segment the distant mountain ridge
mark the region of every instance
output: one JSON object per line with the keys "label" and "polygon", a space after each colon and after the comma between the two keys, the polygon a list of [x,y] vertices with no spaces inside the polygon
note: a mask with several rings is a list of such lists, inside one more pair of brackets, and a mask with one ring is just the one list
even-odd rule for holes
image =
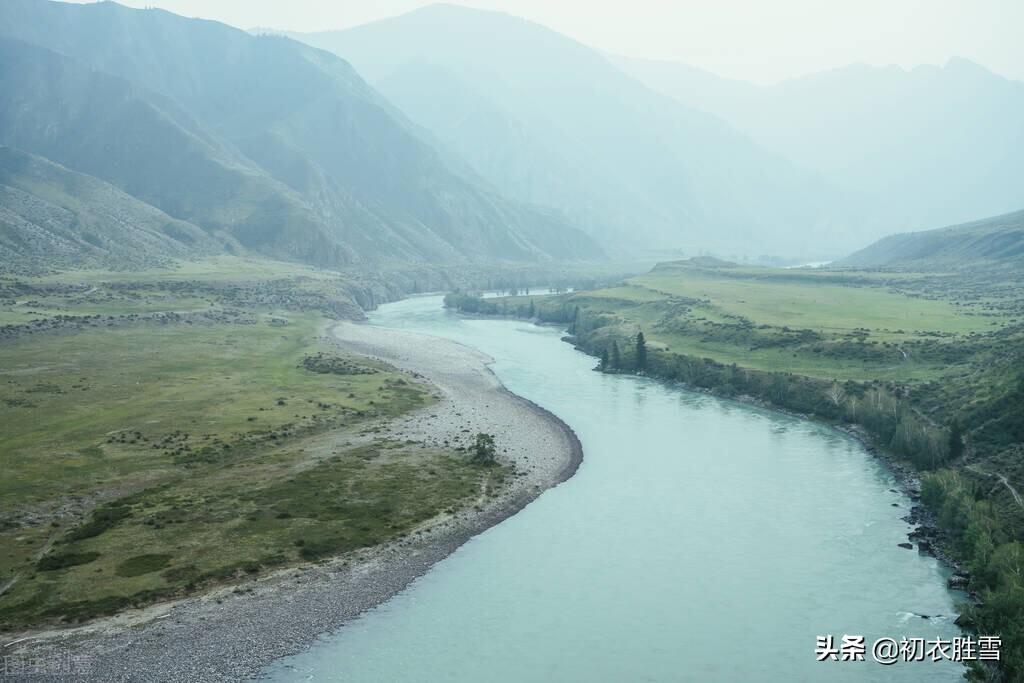
{"label": "distant mountain ridge", "polygon": [[[731,260],[783,256],[792,262],[832,259],[894,230],[918,229],[1024,207],[1024,85],[1001,78],[966,60],[908,70],[856,65],[760,88],[683,65],[610,57],[542,26],[500,13],[439,4],[353,29],[295,36],[249,34],[219,23],[106,3],[68,4],[43,0],[4,0],[0,5],[0,144],[106,183],[170,218],[203,231],[203,243],[323,266],[409,262],[543,261],[603,258],[602,244],[618,255],[712,254]],[[9,222],[2,236],[9,245],[26,243]]]}
{"label": "distant mountain ridge", "polygon": [[448,5],[432,5],[392,18],[341,31],[288,35],[345,58],[415,122],[429,129],[445,144],[459,151],[479,174],[505,193],[521,200],[556,207],[599,238],[627,249],[661,248],[708,249],[725,255],[798,254],[808,257],[841,251],[846,228],[860,211],[820,177],[759,146],[718,117],[681,105],[621,72],[599,52],[537,24],[504,14]]}
{"label": "distant mountain ridge", "polygon": [[1011,213],[958,225],[925,231],[899,234],[887,237],[833,264],[838,266],[861,267],[897,267],[927,270],[956,268],[983,265],[1010,266],[1024,273],[1024,209]]}
{"label": "distant mountain ridge", "polygon": [[617,66],[650,86],[682,102],[720,116],[764,146],[808,168],[816,170],[835,185],[853,194],[869,211],[869,225],[884,231],[921,229],[1004,213],[1024,205],[1024,88],[1023,83],[1003,78],[964,58],[952,58],[943,66],[922,65],[911,69],[854,64],[762,87],[723,78],[684,64],[613,57]]}
{"label": "distant mountain ridge", "polygon": [[334,56],[282,37],[256,37],[216,22],[188,19],[159,10],[133,10],[110,2],[83,5],[31,0],[7,0],[0,4],[0,143],[51,159],[73,170],[96,176],[164,212],[259,253],[327,266],[387,260],[454,262],[485,259],[530,260],[601,258],[601,248],[556,212],[511,200],[479,179],[458,173],[458,164],[432,146],[432,141],[359,77],[348,64]]}
{"label": "distant mountain ridge", "polygon": [[0,37],[0,143],[31,152],[115,185],[127,193],[179,219],[201,224],[209,234],[229,233],[248,249],[276,251],[281,255],[291,250],[274,248],[278,225],[286,224],[296,233],[301,233],[314,252],[296,251],[293,255],[300,259],[315,254],[319,245],[324,262],[353,260],[354,256],[339,244],[332,253],[313,214],[296,195],[222,144],[183,111],[175,103],[110,74],[85,67],[74,60],[40,47]]}

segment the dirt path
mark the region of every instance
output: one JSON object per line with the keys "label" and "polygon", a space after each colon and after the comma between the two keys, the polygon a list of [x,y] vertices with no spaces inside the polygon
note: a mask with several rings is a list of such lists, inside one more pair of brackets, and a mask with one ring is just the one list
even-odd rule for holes
{"label": "dirt path", "polygon": [[1019,506],[1024,507],[1024,499],[1009,481],[1005,475],[997,472],[991,472],[984,470],[977,465],[969,465],[968,469],[984,476],[996,477],[1002,485],[1006,488]]}

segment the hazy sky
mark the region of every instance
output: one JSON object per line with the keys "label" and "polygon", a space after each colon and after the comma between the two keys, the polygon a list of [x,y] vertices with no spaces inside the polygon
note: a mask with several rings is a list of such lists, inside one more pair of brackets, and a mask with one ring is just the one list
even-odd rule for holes
{"label": "hazy sky", "polygon": [[[457,4],[508,12],[546,25],[594,47],[629,56],[683,61],[726,76],[763,83],[854,62],[903,65],[944,64],[950,56],[965,56],[1007,77],[1024,81],[1024,0],[627,0],[460,0]],[[180,14],[216,19],[245,29],[257,26],[302,31],[342,28],[405,12],[430,3],[423,0],[121,0],[131,6],[158,6]]]}

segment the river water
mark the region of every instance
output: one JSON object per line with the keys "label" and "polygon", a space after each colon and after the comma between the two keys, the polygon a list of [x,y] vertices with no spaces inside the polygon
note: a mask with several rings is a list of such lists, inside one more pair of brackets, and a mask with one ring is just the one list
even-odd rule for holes
{"label": "river water", "polygon": [[[894,489],[893,478],[853,440],[821,425],[639,378],[603,375],[592,371],[595,361],[560,340],[558,330],[517,321],[467,319],[443,310],[440,297],[419,297],[383,306],[371,316],[372,324],[451,338],[495,357],[494,371],[510,390],[548,408],[571,426],[582,440],[585,460],[573,479],[547,492],[519,514],[476,537],[396,597],[319,642],[306,652],[277,662],[265,673],[270,680],[363,681],[915,681],[959,680],[964,669],[950,662],[915,662],[884,666],[871,661],[870,644],[878,637],[954,638],[955,596],[945,588],[946,571],[932,558],[896,546],[906,540],[908,500]],[[868,645],[867,662],[815,661],[816,635],[865,635]]]}

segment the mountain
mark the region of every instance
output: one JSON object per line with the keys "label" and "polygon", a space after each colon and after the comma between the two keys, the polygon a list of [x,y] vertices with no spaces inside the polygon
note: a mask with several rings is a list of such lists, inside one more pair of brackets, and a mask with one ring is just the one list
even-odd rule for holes
{"label": "mountain", "polygon": [[109,2],[84,5],[31,0],[7,0],[0,4],[0,142],[98,177],[180,220],[189,221],[213,235],[228,235],[246,248],[274,256],[325,265],[392,260],[451,262],[485,259],[538,260],[600,257],[599,247],[556,212],[509,199],[479,179],[460,174],[425,134],[361,79],[346,61],[283,37],[257,37],[215,22],[183,18],[160,10],[134,10]]}
{"label": "mountain", "polygon": [[[200,225],[211,235],[229,234],[248,248],[307,260],[322,253],[324,265],[333,260],[350,261],[355,257],[343,244],[332,243],[324,227],[298,197],[223,144],[168,99],[145,90],[125,80],[87,67],[47,49],[0,37],[0,144],[16,147],[109,182],[129,194],[177,218]],[[290,234],[298,237],[302,248],[281,244]]]}
{"label": "mountain", "polygon": [[759,96],[762,87],[741,80],[726,78],[700,68],[674,61],[641,59],[609,54],[606,58],[623,72],[635,78],[653,90],[674,98],[689,107],[717,115],[732,112],[742,103],[747,102]]}
{"label": "mountain", "polygon": [[762,145],[806,167],[818,171],[833,184],[860,197],[875,223],[891,230],[923,228],[1007,212],[1024,206],[1024,83],[1005,79],[966,59],[953,58],[944,66],[920,66],[910,69],[853,65],[789,80],[770,87],[759,87],[718,77],[683,64],[617,59],[618,66],[658,91],[722,117]]}
{"label": "mountain", "polygon": [[1019,273],[1024,272],[1024,209],[999,216],[933,230],[899,234],[887,237],[839,261],[834,265],[854,267],[896,267],[920,270],[945,269],[984,264],[996,267],[1002,266],[1014,268]]}
{"label": "mountain", "polygon": [[[627,76],[598,52],[542,26],[504,14],[447,5],[433,5],[393,18],[342,31],[288,35],[343,57],[415,122],[427,128],[444,144],[458,151],[480,175],[516,199],[556,207],[599,238],[635,250],[667,248],[712,249],[727,255],[785,254],[810,258],[842,249],[844,236],[857,214],[849,202],[820,178],[757,145],[721,119],[683,105]],[[846,243],[849,248],[866,240],[854,235]]]}
{"label": "mountain", "polygon": [[52,269],[88,266],[101,268],[142,267],[161,264],[171,260],[215,254],[233,246],[214,239],[197,226],[175,219],[109,184],[88,175],[77,173],[38,157],[0,145],[0,262],[9,270],[30,273]]}

